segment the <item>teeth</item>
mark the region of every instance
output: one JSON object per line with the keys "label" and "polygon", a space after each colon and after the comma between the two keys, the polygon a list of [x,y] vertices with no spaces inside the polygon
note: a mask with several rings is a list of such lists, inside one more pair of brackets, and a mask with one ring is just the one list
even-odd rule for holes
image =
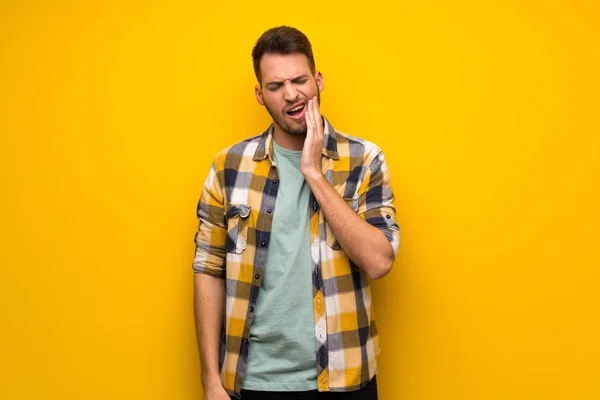
{"label": "teeth", "polygon": [[290,110],[289,112],[294,112],[299,110],[302,109],[303,105],[299,105],[301,106],[297,106],[296,108]]}

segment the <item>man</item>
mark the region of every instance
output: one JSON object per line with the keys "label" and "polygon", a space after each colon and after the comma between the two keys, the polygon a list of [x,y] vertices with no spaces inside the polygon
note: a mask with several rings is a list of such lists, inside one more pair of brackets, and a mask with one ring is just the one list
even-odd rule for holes
{"label": "man", "polygon": [[213,161],[198,207],[199,228],[196,235],[195,276],[195,310],[197,334],[202,364],[202,381],[206,400],[244,399],[325,399],[366,400],[377,399],[376,372],[379,355],[378,334],[374,319],[368,278],[379,279],[390,272],[400,241],[387,165],[380,149],[372,143],[340,133],[319,113],[320,95],[325,85],[322,74],[316,71],[311,45],[305,35],[294,28],[282,26],[268,30],[258,40],[252,53],[257,81],[255,96],[271,115],[273,123],[263,134],[247,139],[220,152]]}

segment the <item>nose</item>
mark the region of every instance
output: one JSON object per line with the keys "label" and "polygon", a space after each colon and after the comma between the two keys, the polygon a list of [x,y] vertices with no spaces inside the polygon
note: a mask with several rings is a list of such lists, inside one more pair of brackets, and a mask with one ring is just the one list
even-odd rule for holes
{"label": "nose", "polygon": [[289,81],[285,81],[283,87],[283,89],[284,99],[289,102],[293,102],[297,99],[298,95],[298,93],[296,89],[293,84]]}

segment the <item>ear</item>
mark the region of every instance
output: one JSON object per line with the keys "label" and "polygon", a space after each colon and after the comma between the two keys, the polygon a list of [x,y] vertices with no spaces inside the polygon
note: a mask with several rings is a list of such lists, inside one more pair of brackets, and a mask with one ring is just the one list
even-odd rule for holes
{"label": "ear", "polygon": [[315,74],[315,79],[320,93],[321,92],[324,90],[324,81],[322,73],[319,71],[318,70]]}
{"label": "ear", "polygon": [[259,85],[257,84],[255,87],[255,95],[258,102],[261,106],[264,106],[264,102],[261,89]]}

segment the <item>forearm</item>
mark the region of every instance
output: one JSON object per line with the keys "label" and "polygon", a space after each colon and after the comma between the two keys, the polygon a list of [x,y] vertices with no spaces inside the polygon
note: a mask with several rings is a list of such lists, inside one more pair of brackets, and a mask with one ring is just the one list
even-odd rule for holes
{"label": "forearm", "polygon": [[200,273],[195,273],[194,308],[196,333],[200,355],[202,374],[202,382],[205,389],[210,386],[221,385],[219,373],[219,351],[221,332],[224,315],[225,280],[223,279]]}
{"label": "forearm", "polygon": [[355,211],[351,209],[337,192],[327,181],[321,173],[318,172],[305,177],[327,221],[340,245],[349,258],[372,279],[377,279],[386,275],[391,269],[394,258],[393,248],[384,233],[361,218]]}

